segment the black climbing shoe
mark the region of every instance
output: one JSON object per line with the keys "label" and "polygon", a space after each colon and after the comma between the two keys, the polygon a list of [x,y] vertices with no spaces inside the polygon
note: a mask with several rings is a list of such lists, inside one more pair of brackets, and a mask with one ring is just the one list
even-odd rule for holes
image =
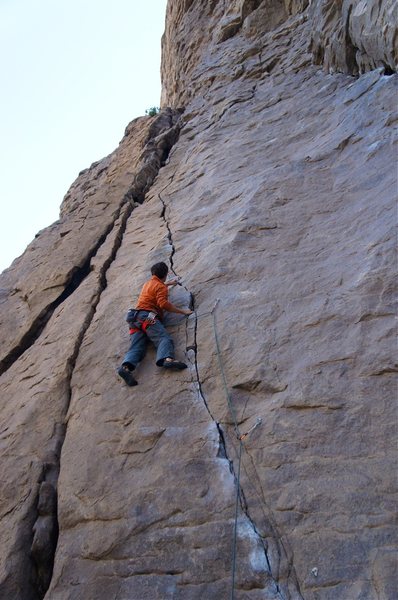
{"label": "black climbing shoe", "polygon": [[188,366],[184,363],[176,360],[166,361],[165,359],[162,366],[167,369],[183,370],[184,369]]}
{"label": "black climbing shoe", "polygon": [[126,384],[130,386],[134,386],[138,384],[138,383],[133,376],[132,371],[130,371],[127,367],[122,365],[117,371],[120,377],[124,380]]}

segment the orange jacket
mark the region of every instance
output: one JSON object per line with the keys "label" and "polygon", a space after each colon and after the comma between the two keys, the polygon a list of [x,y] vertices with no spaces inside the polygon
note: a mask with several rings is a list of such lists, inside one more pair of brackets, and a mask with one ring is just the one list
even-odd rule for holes
{"label": "orange jacket", "polygon": [[168,300],[168,288],[157,276],[153,275],[151,279],[145,283],[139,296],[136,308],[140,310],[145,310],[154,312],[158,314],[159,318],[163,318],[163,310],[169,310],[172,305]]}

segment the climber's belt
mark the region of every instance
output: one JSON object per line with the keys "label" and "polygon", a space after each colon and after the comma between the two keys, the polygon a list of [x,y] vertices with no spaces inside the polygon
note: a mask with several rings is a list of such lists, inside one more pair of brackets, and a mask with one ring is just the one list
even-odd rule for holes
{"label": "climber's belt", "polygon": [[147,328],[155,323],[157,317],[156,313],[149,311],[137,311],[136,319],[132,325],[129,330],[130,335],[140,331],[146,332]]}

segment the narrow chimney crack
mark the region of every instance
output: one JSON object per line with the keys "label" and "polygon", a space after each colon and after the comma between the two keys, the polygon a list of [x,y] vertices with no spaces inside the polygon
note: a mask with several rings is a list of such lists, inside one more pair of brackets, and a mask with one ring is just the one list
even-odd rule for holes
{"label": "narrow chimney crack", "polygon": [[[79,276],[70,288],[64,290],[56,304],[50,307],[45,322],[31,341],[31,345],[36,341],[56,308],[72,293],[73,293],[91,271],[91,260],[107,240],[109,235],[113,235],[113,242],[108,255],[103,261],[99,269],[96,294],[84,319],[75,341],[72,353],[67,362],[68,376],[67,398],[63,410],[64,422],[56,424],[52,442],[53,446],[48,459],[43,465],[36,505],[36,519],[33,526],[30,556],[35,570],[35,598],[43,599],[51,583],[55,555],[58,541],[59,527],[57,516],[57,487],[61,464],[61,452],[67,433],[67,426],[65,422],[72,396],[72,377],[83,340],[94,316],[102,295],[107,286],[107,272],[116,258],[117,253],[122,244],[128,221],[139,200],[143,201],[159,170],[165,164],[172,146],[178,139],[178,130],[173,121],[173,113],[169,111],[169,125],[174,127],[173,135],[160,135],[157,127],[152,127],[152,134],[157,136],[155,146],[148,138],[149,156],[145,157],[143,169],[137,173],[133,185],[123,198],[112,225],[108,227],[106,235],[102,236],[86,260],[83,276]],[[149,171],[147,165],[152,160]]]}

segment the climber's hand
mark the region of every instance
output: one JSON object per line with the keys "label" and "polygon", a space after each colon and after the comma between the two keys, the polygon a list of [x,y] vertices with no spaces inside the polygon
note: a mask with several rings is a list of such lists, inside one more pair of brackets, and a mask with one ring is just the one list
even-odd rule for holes
{"label": "climber's hand", "polygon": [[170,287],[177,285],[179,282],[179,278],[177,277],[174,278],[166,282],[166,285]]}

